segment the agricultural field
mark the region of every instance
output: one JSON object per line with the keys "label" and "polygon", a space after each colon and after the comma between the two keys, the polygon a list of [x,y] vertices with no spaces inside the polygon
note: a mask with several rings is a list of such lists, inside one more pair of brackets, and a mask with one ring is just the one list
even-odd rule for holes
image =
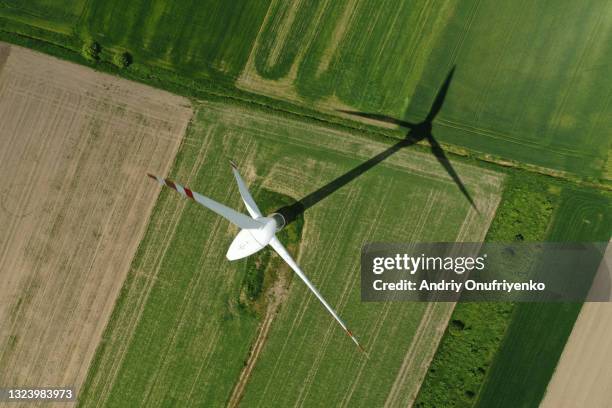
{"label": "agricultural field", "polygon": [[452,66],[457,67],[452,86],[435,130],[441,140],[477,151],[594,178],[611,176],[604,173],[610,147],[607,119],[611,115],[609,66],[612,54],[607,38],[612,27],[612,9],[599,0],[584,2],[563,1],[551,9],[546,2],[512,2],[502,7],[495,1],[448,1],[432,6],[427,2],[362,2],[349,0],[345,2],[274,2],[269,10],[248,62],[238,83],[239,87],[323,109],[350,109],[378,113],[413,121],[422,120],[442,81]]}
{"label": "agricultural field", "polygon": [[[478,240],[483,238],[499,200],[503,175],[461,163],[454,163],[481,212],[477,214],[433,156],[408,147],[321,200],[305,212],[297,261],[370,351],[370,359],[364,358],[300,280],[292,278],[286,297],[272,323],[265,343],[254,356],[248,352],[257,335],[258,317],[240,308],[240,290],[245,274],[245,261],[230,263],[223,256],[237,228],[168,189],[163,191],[91,370],[81,400],[82,407],[121,403],[157,406],[166,404],[218,406],[231,399],[248,405],[326,404],[371,405],[404,405],[413,399],[452,309],[452,304],[360,303],[359,255],[363,242],[387,240]],[[299,200],[389,147],[388,143],[378,142],[353,134],[230,103],[202,102],[173,167],[171,178],[233,207],[242,208],[227,159],[234,158],[257,199],[267,190]],[[234,395],[234,385],[252,358],[256,360],[239,396]]]}
{"label": "agricultural field", "polygon": [[82,23],[79,27],[79,35],[83,38],[92,38],[98,40],[104,46],[128,50],[134,54],[135,60],[140,61],[188,76],[192,79],[210,77],[220,80],[225,77],[231,82],[238,76],[251,50],[251,44],[268,7],[267,1],[252,1],[228,2],[211,0],[170,2],[163,0],[126,2],[119,0],[89,1],[83,14]]}
{"label": "agricultural field", "polygon": [[584,303],[551,381],[548,385],[541,406],[545,408],[569,408],[577,406],[588,406],[592,407],[605,406],[612,398],[612,390],[608,385],[608,380],[612,375],[612,357],[609,351],[612,347],[612,334],[610,326],[602,323],[612,321],[612,306],[609,302]]}
{"label": "agricultural field", "polygon": [[51,0],[3,0],[0,9],[0,17],[4,17],[19,23],[44,30],[63,36],[70,36],[74,34],[74,31],[83,11],[86,0],[63,1]]}
{"label": "agricultural field", "polygon": [[[512,319],[512,312],[517,304],[502,302],[460,302],[455,307],[449,324],[432,361],[415,403],[416,408],[451,406],[468,408],[474,406],[480,391]],[[560,183],[551,184],[551,180],[546,177],[526,174],[526,172],[510,172],[506,177],[502,199],[485,239],[488,242],[513,242],[519,239],[529,242],[541,242],[545,240],[561,195]]]}
{"label": "agricultural field", "polygon": [[456,92],[449,92],[444,111],[439,120],[441,140],[477,151],[485,152],[544,167],[565,171],[592,178],[611,178],[612,174],[605,170],[611,147],[609,120],[612,114],[611,92],[612,86],[607,68],[612,61],[609,37],[612,29],[612,9],[602,1],[580,2],[564,1],[556,4],[554,8],[543,2],[513,2],[500,7],[498,2],[463,2],[429,60],[429,67],[411,101],[406,118],[417,118],[423,113],[423,103],[431,98],[431,90],[445,73],[445,66],[457,64]]}
{"label": "agricultural field", "polygon": [[295,2],[273,1],[258,35],[251,54],[238,82],[239,87],[300,103],[315,104],[320,108],[330,109],[350,107],[357,110],[376,111],[401,117],[427,66],[427,59],[443,30],[444,23],[453,15],[456,1],[448,1],[427,9],[427,1],[404,2],[393,0],[374,2],[349,0],[336,2]]}
{"label": "agricultural field", "polygon": [[[578,303],[553,304],[523,303],[459,303],[455,308],[451,318],[453,322],[460,321],[462,329],[449,325],[419,393],[416,406],[420,408],[452,405],[457,407],[522,406],[538,406],[582,305]],[[508,174],[501,203],[485,240],[492,242],[512,242],[519,236],[527,242],[587,242],[606,241],[612,227],[612,219],[609,215],[610,193],[598,192],[542,177],[524,174]],[[606,342],[606,325],[602,325],[601,331],[578,331],[575,336],[598,344]],[[565,388],[558,387],[550,399],[558,403]],[[597,373],[596,367],[605,367],[605,362],[590,360],[590,367]],[[566,373],[564,380],[575,381],[574,376]],[[595,308],[602,315],[606,316],[605,309]],[[596,398],[603,394],[588,393]],[[574,367],[566,366],[566,372]]]}
{"label": "agricultural field", "polygon": [[[511,323],[507,331],[500,349],[496,356],[480,393],[480,397],[475,407],[489,407],[493,405],[500,407],[537,406],[541,401],[582,306],[580,303],[521,303],[514,309]],[[555,212],[546,241],[553,242],[608,242],[612,229],[612,216],[610,212],[611,197],[609,193],[569,187],[562,192],[559,205]]]}
{"label": "agricultural field", "polygon": [[[603,0],[545,2],[477,0],[292,1],[38,0],[0,1],[0,38],[186,96],[177,96],[0,43],[0,168],[8,181],[0,189],[0,231],[10,232],[0,236],[0,299],[0,385],[61,379],[80,390],[80,406],[292,405],[391,406],[536,406],[541,400],[582,306],[578,304],[499,304],[487,309],[481,304],[369,303],[359,302],[359,254],[364,242],[471,241],[609,241],[612,227],[610,216],[612,85],[612,8]],[[273,253],[264,251],[249,260],[230,263],[223,256],[237,230],[224,220],[143,177],[148,172],[171,177],[210,197],[242,209],[227,160],[233,158],[268,213],[302,199],[309,207],[281,237],[305,271],[371,353],[364,358],[308,290]],[[406,136],[398,121],[419,123],[411,135],[416,139],[430,131],[442,145],[475,202],[475,211],[424,143],[404,148],[393,138]],[[457,334],[451,319],[474,323],[472,332]],[[553,406],[567,388],[555,386],[546,397]],[[115,59],[126,51],[130,60],[125,66]]]}
{"label": "agricultural field", "polygon": [[0,43],[0,169],[4,180],[0,189],[0,326],[0,382],[1,386],[50,385],[80,388],[142,236],[158,193],[145,185],[146,171],[165,172],[169,170],[192,113],[190,102],[184,98],[100,73],[25,49]]}
{"label": "agricultural field", "polygon": [[[386,0],[376,2],[355,0],[329,1],[187,2],[97,0],[59,4],[38,0],[33,4],[13,0],[0,10],[0,29],[49,41],[79,52],[82,42],[96,40],[101,44],[103,57],[110,60],[113,53],[127,50],[134,55],[133,73],[144,82],[177,83],[199,89],[222,84],[231,96],[238,90],[271,97],[266,103],[277,106],[279,100],[290,102],[294,109],[304,108],[338,116],[337,108],[378,113],[412,121],[422,120],[441,82],[452,66],[457,68],[444,109],[434,124],[434,133],[444,142],[467,148],[473,152],[597,180],[610,180],[608,119],[612,113],[609,70],[612,41],[606,41],[612,28],[612,9],[603,0],[561,1],[552,8],[546,2],[512,2],[501,7],[493,0],[446,1],[441,2]],[[50,11],[39,19],[33,11],[35,6]],[[69,33],[56,39],[55,32]]]}

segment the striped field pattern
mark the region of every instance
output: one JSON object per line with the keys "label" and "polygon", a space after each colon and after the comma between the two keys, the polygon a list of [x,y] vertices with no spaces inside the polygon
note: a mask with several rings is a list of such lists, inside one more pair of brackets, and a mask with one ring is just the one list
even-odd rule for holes
{"label": "striped field pattern", "polygon": [[[496,173],[458,163],[453,164],[477,203],[480,213],[476,213],[438,162],[428,154],[406,148],[307,210],[297,262],[333,307],[351,326],[371,357],[364,357],[300,280],[293,278],[286,299],[270,326],[266,343],[258,346],[258,359],[243,390],[242,403],[247,406],[330,405],[358,406],[405,405],[413,399],[453,306],[397,303],[373,304],[359,302],[359,253],[363,242],[382,240],[477,240],[483,237],[498,202],[503,177]],[[228,262],[223,255],[238,230],[227,221],[167,188],[163,190],[92,368],[80,403],[85,407],[120,404],[159,406],[167,404],[218,406],[227,403],[257,334],[258,320],[236,307],[244,271],[244,261]],[[244,208],[226,159],[234,158],[256,201],[263,188],[299,199],[389,146],[362,137],[229,104],[201,103],[175,164],[170,177],[238,211]]]}

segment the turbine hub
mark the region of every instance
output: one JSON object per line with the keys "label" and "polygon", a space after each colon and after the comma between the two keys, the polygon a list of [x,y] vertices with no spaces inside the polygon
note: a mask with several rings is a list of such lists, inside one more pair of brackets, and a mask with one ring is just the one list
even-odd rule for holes
{"label": "turbine hub", "polygon": [[286,222],[285,218],[282,214],[278,213],[274,213],[269,216],[269,217],[273,219],[276,223],[276,232],[277,232],[283,229],[286,224]]}

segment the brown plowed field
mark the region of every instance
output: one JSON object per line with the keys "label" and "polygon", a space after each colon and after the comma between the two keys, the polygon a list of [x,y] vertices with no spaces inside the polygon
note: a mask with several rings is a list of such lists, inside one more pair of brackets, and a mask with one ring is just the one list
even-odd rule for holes
{"label": "brown plowed field", "polygon": [[68,386],[78,390],[85,378],[91,360],[142,235],[159,191],[145,176],[147,172],[165,174],[170,167],[192,114],[189,100],[20,48],[0,43],[0,172],[3,180],[0,186],[0,386]]}

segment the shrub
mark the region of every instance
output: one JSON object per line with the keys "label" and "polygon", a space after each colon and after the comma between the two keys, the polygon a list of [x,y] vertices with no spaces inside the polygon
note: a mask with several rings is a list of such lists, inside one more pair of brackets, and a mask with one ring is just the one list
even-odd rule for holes
{"label": "shrub", "polygon": [[94,61],[98,61],[100,57],[101,47],[99,43],[95,41],[91,40],[84,43],[82,50],[82,54],[87,60]]}
{"label": "shrub", "polygon": [[114,55],[113,59],[113,63],[118,67],[124,69],[122,68],[127,68],[132,62],[132,57],[130,53],[126,52],[119,52]]}

